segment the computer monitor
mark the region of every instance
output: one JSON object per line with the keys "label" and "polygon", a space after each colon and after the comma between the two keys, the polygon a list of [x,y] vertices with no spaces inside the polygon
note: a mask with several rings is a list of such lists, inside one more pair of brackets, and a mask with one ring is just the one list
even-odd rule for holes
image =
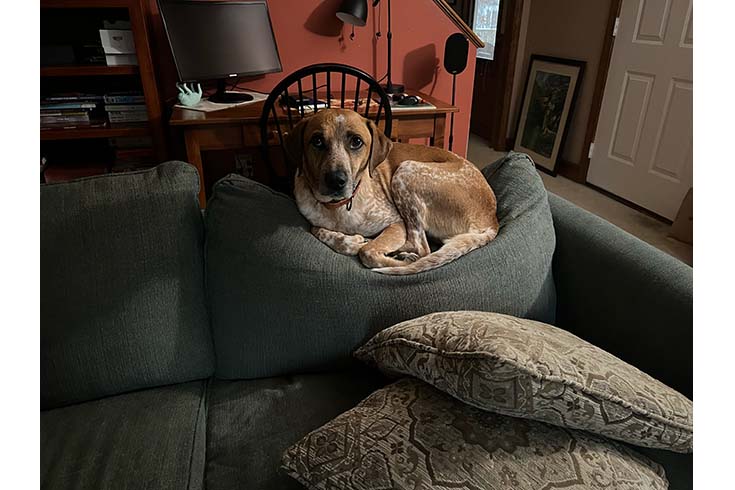
{"label": "computer monitor", "polygon": [[280,60],[266,1],[230,2],[217,2],[190,0],[159,0],[159,7],[180,81],[185,82],[217,79],[217,93],[208,99],[213,102],[228,103],[251,100],[253,96],[243,93],[225,92],[225,79],[283,71]]}

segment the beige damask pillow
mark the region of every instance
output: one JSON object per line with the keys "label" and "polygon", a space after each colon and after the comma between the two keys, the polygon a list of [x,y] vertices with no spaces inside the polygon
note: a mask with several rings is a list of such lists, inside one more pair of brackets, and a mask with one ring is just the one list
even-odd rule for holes
{"label": "beige damask pillow", "polygon": [[414,376],[457,398],[478,408],[512,416],[533,419],[564,427],[580,429],[637,445],[686,453],[692,452],[692,402],[681,394],[610,354],[561,329],[542,323],[494,313],[459,311],[431,314],[395,325],[379,333],[355,353],[358,358],[376,365],[386,373]]}
{"label": "beige damask pillow", "polygon": [[440,488],[536,490],[563,488],[567,490],[607,489],[626,490],[653,490],[669,488],[662,467],[623,445],[581,432],[480,410],[460,402],[423,382],[410,378],[404,379],[375,392],[357,406],[306,436],[284,453],[282,464],[287,473],[311,490],[390,489],[426,490]]}

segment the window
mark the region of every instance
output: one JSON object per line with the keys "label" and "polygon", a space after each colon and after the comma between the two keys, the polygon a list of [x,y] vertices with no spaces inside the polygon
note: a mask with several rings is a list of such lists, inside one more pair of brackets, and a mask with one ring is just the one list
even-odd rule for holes
{"label": "window", "polygon": [[494,60],[495,43],[499,13],[499,8],[500,0],[475,0],[473,20],[473,29],[478,36],[484,41],[485,47],[477,50],[477,57],[489,60]]}

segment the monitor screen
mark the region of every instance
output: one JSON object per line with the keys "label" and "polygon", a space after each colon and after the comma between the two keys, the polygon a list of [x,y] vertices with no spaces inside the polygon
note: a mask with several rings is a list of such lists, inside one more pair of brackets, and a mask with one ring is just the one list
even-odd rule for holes
{"label": "monitor screen", "polygon": [[190,0],[160,0],[159,5],[180,81],[185,82],[219,79],[236,76],[255,75],[282,71],[280,60],[266,2],[262,1],[240,2],[214,2]]}

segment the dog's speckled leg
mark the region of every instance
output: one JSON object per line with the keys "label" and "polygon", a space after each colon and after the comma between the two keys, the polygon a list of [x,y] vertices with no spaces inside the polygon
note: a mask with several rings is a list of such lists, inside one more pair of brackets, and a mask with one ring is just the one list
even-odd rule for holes
{"label": "dog's speckled leg", "polygon": [[360,235],[347,235],[343,233],[318,227],[312,227],[312,234],[335,251],[341,254],[352,256],[357,255],[361,249],[369,240]]}
{"label": "dog's speckled leg", "polygon": [[401,260],[387,256],[395,251],[406,241],[406,232],[403,222],[397,222],[390,225],[385,229],[373,240],[361,248],[359,255],[362,262],[365,266],[371,268],[397,266],[406,265]]}
{"label": "dog's speckled leg", "polygon": [[395,204],[405,223],[406,237],[405,243],[398,250],[406,253],[401,257],[406,260],[413,261],[430,253],[429,247],[426,235],[426,217],[428,212],[425,200],[418,194],[421,190],[420,179],[420,172],[426,164],[410,161],[405,161],[393,177],[391,184]]}

